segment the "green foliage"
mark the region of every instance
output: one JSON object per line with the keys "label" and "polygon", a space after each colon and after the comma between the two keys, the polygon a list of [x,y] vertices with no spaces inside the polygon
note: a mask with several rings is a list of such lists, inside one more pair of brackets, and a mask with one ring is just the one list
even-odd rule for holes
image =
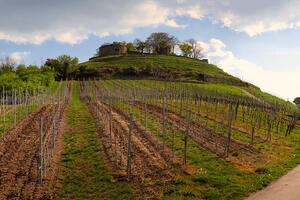
{"label": "green foliage", "polygon": [[136,50],[133,43],[131,42],[126,44],[127,50],[128,51],[135,51]]}
{"label": "green foliage", "polygon": [[193,52],[193,48],[192,45],[191,45],[187,43],[182,43],[184,44],[180,44],[179,47],[182,52],[182,55],[186,57],[190,57],[191,56]]}
{"label": "green foliage", "polygon": [[8,92],[10,93],[13,88],[20,88],[21,91],[25,90],[25,88],[31,89],[35,88],[35,89],[39,88],[41,90],[45,89],[47,87],[51,87],[54,83],[54,70],[50,68],[52,67],[46,66],[39,68],[37,66],[31,65],[27,67],[24,65],[19,65],[16,70],[16,72],[9,72],[1,73],[0,76],[0,88],[5,87]]}
{"label": "green foliage", "polygon": [[0,58],[0,74],[6,73],[9,72],[14,72],[16,64],[15,60],[9,57],[4,57],[6,58]]}
{"label": "green foliage", "polygon": [[16,70],[16,74],[20,76],[23,72],[24,73],[25,70],[26,72],[26,66],[24,64],[20,64],[20,66],[19,64]]}
{"label": "green foliage", "polygon": [[58,56],[57,59],[59,63],[64,64],[62,63],[67,63],[71,65],[79,64],[78,63],[79,61],[77,57],[72,57],[68,55],[60,55],[62,56]]}
{"label": "green foliage", "polygon": [[113,44],[116,45],[121,45],[121,46],[126,44],[126,42],[122,42],[114,41]]}
{"label": "green foliage", "polygon": [[18,88],[23,88],[25,84],[24,83],[21,79],[16,73],[12,72],[6,72],[8,73],[1,74],[0,77],[0,86],[1,88],[4,87],[7,89]]}
{"label": "green foliage", "polygon": [[47,59],[45,65],[50,66],[55,72],[55,77],[57,80],[61,80],[62,79],[64,80],[70,77],[67,76],[73,71],[73,67],[74,67],[78,64],[79,60],[77,57],[72,57],[68,55],[62,55],[60,56],[59,56],[55,59]]}
{"label": "green foliage", "polygon": [[146,41],[153,50],[155,52],[159,54],[162,54],[169,55],[172,46],[173,46],[177,43],[178,39],[176,37],[164,32],[155,32],[157,33],[152,33],[147,39]]}
{"label": "green foliage", "polygon": [[144,53],[144,49],[146,48],[148,44],[147,43],[142,41],[139,39],[135,39],[134,42],[135,50],[136,48],[137,52]]}

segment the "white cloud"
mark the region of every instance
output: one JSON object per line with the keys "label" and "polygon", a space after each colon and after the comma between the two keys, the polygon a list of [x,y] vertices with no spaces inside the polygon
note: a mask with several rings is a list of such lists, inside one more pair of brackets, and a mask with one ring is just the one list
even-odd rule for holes
{"label": "white cloud", "polygon": [[[191,6],[183,8],[182,7],[177,9],[175,10],[177,11],[175,11],[177,15],[182,16],[186,15],[192,18],[201,20],[204,16],[204,11],[202,11],[200,5],[195,5],[197,6]],[[182,3],[184,2],[179,2]]]}
{"label": "white cloud", "polygon": [[187,26],[185,25],[178,25],[175,20],[167,20],[165,23],[166,25],[171,27],[178,28],[184,28]]}
{"label": "white cloud", "polygon": [[227,72],[231,74],[239,77],[258,86],[263,90],[275,95],[281,97],[285,99],[293,100],[295,97],[300,95],[299,91],[300,85],[300,79],[299,81],[300,74],[300,70],[298,67],[298,71],[292,70],[291,71],[282,69],[281,71],[273,71],[265,69],[262,67],[243,59],[237,58],[232,52],[227,50],[225,45],[222,41],[215,39],[211,39],[209,43],[204,44],[210,46],[210,48],[204,52],[207,56],[211,62],[217,65]]}
{"label": "white cloud", "polygon": [[[281,30],[291,28],[295,28],[300,26],[300,1],[296,0],[283,1],[281,0],[253,0],[249,1],[233,0],[222,0],[224,1],[216,0],[186,0],[184,1],[177,1],[177,4],[173,6],[177,15],[182,16],[186,16],[200,20],[206,17],[214,23],[220,23],[224,26],[239,32],[245,32],[250,36],[254,36],[265,32]],[[171,5],[169,0],[164,0],[165,5]]]}
{"label": "white cloud", "polygon": [[134,28],[139,27],[163,25],[178,28],[184,28],[186,25],[178,25],[170,15],[170,8],[161,6],[158,2],[151,0],[144,0],[140,1],[130,0],[125,2],[120,0],[103,1],[97,0],[87,0],[85,1],[75,0],[71,2],[66,0],[53,0],[50,5],[49,2],[43,1],[27,0],[23,2],[16,0],[4,1],[6,0],[0,0],[0,18],[10,20],[0,20],[0,39],[11,41],[17,43],[24,43],[28,42],[38,45],[49,39],[54,39],[60,42],[74,44],[86,39],[92,34],[100,37],[104,37],[112,34],[117,35],[131,33]]}
{"label": "white cloud", "polygon": [[252,36],[268,31],[275,31],[290,28],[300,27],[300,1],[296,0],[283,1],[281,0],[254,0],[250,1],[232,0],[179,0],[175,1],[167,0],[129,0],[125,2],[121,0],[113,0],[109,1],[99,0],[72,0],[72,2],[65,0],[53,0],[50,5],[48,1],[25,0],[27,1],[11,0],[0,0],[0,39],[11,41],[17,43],[24,43],[28,42],[36,44],[40,44],[46,40],[53,39],[62,42],[74,44],[86,39],[91,34],[103,37],[114,34],[115,35],[131,33],[135,27],[140,27],[164,25],[176,28],[183,28],[187,26],[178,24],[175,17],[180,16],[185,16],[199,20],[206,18],[215,23],[220,23],[224,26],[236,31],[244,32]]}
{"label": "white cloud", "polygon": [[52,38],[60,42],[75,44],[83,40],[87,39],[91,33],[100,37],[104,37],[113,34],[117,35],[122,34],[131,33],[134,27],[155,26],[161,24],[173,27],[180,28],[185,27],[177,24],[173,19],[169,18],[169,9],[161,6],[157,2],[149,0],[139,1],[130,0],[125,2],[118,0],[107,1],[89,0],[83,1],[75,0],[71,2],[66,0],[54,1],[50,4],[44,1],[27,0],[26,3],[15,0],[6,1],[0,0],[0,18],[10,20],[0,20],[0,39],[11,41],[17,43],[24,43],[28,42],[38,45]]}
{"label": "white cloud", "polygon": [[26,57],[27,56],[31,54],[31,52],[13,52],[15,53],[11,53],[10,56],[12,59],[18,63],[23,62],[23,61]]}

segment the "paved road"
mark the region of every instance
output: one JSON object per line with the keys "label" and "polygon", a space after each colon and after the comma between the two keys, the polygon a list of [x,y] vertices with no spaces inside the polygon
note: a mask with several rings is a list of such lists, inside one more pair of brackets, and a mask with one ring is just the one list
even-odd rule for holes
{"label": "paved road", "polygon": [[251,98],[255,99],[260,102],[267,105],[268,106],[270,106],[270,104],[259,98],[255,96],[249,92],[241,88],[239,88],[241,91]]}
{"label": "paved road", "polygon": [[245,200],[300,200],[300,165],[298,166],[276,181],[270,184],[269,186],[262,190],[258,192],[253,194],[248,198]]}

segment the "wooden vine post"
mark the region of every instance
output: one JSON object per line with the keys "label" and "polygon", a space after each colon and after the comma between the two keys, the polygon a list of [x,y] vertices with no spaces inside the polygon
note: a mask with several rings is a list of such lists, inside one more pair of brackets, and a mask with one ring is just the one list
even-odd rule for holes
{"label": "wooden vine post", "polygon": [[16,127],[16,90],[14,90],[13,94],[14,92],[14,102],[13,100],[14,106],[14,130]]}
{"label": "wooden vine post", "polygon": [[112,98],[110,95],[109,104],[109,125],[110,139],[110,149],[112,146]]}
{"label": "wooden vine post", "polygon": [[165,149],[165,100],[163,96],[163,149]]}
{"label": "wooden vine post", "polygon": [[5,116],[6,112],[5,114],[6,110],[6,106],[5,103],[6,105],[5,100],[5,88],[3,85],[3,96],[2,94],[3,98],[2,100],[3,106],[2,104],[3,108],[3,112],[4,110],[3,115],[3,135],[2,135],[4,139],[5,137]]}
{"label": "wooden vine post", "polygon": [[134,114],[130,113],[130,124],[129,128],[128,143],[128,147],[127,162],[127,179],[130,180],[131,176],[131,136],[132,132],[133,120],[133,115]]}
{"label": "wooden vine post", "polygon": [[43,182],[43,166],[42,168],[43,164],[43,129],[42,131],[43,127],[43,119],[41,116],[40,120],[40,124],[39,141],[39,155],[38,172],[38,179],[40,180],[38,180],[41,185]]}
{"label": "wooden vine post", "polygon": [[187,114],[186,121],[186,131],[184,139],[184,157],[183,164],[186,165],[187,149],[187,144],[189,132],[190,124],[191,110],[189,110]]}
{"label": "wooden vine post", "polygon": [[146,97],[147,99],[146,95],[146,91],[144,94],[144,103],[145,117],[145,135],[147,132],[147,101]]}
{"label": "wooden vine post", "polygon": [[233,118],[232,103],[230,100],[229,114],[228,119],[228,134],[225,146],[225,156],[228,157],[229,148],[230,144],[231,136],[231,126]]}

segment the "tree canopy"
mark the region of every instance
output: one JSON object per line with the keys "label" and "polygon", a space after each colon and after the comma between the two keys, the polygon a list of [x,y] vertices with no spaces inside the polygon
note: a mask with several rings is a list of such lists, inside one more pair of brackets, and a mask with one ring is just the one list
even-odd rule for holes
{"label": "tree canopy", "polygon": [[155,32],[157,33],[153,33],[147,38],[146,43],[148,43],[151,48],[153,52],[160,54],[164,54],[169,55],[170,52],[174,46],[178,43],[178,39],[176,37],[164,32]]}
{"label": "tree canopy", "polygon": [[69,78],[68,75],[70,71],[71,71],[73,66],[77,65],[79,61],[77,57],[72,57],[68,55],[63,55],[59,56],[55,59],[50,59],[49,57],[45,63],[46,66],[50,66],[55,72],[55,76],[57,80],[63,79],[64,80],[68,78]]}
{"label": "tree canopy", "polygon": [[184,44],[180,44],[179,47],[182,52],[182,55],[186,57],[190,57],[191,56],[193,52],[193,48],[192,45],[191,45],[188,43],[182,43]]}
{"label": "tree canopy", "polygon": [[32,89],[37,89],[37,88],[41,89],[52,86],[55,80],[55,76],[54,69],[48,66],[43,66],[39,68],[38,66],[32,65],[27,66],[23,64],[16,66],[16,62],[11,58],[7,57],[8,58],[1,59],[0,72],[0,88],[5,87],[6,91],[11,92],[13,88],[16,89],[17,88],[24,92],[25,88]]}

